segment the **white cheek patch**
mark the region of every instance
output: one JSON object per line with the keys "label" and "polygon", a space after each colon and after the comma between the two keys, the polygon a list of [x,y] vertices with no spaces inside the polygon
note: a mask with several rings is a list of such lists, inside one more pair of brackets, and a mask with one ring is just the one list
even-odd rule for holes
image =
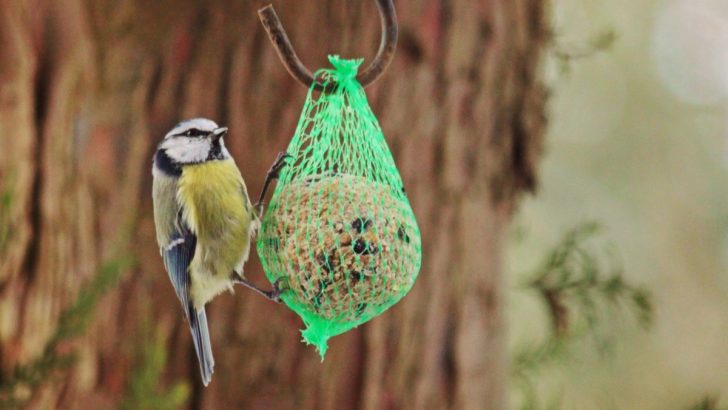
{"label": "white cheek patch", "polygon": [[161,148],[165,149],[168,156],[176,162],[181,163],[193,163],[202,162],[207,159],[210,149],[210,141],[205,138],[197,138],[175,137],[164,141]]}

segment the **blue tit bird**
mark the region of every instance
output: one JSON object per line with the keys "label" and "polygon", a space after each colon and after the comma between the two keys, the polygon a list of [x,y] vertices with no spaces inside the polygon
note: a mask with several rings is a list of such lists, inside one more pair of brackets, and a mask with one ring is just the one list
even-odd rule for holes
{"label": "blue tit bird", "polygon": [[[232,290],[234,284],[243,284],[273,300],[278,300],[278,289],[268,292],[258,289],[243,277],[243,265],[248,260],[251,241],[260,224],[260,218],[250,201],[245,183],[237,166],[225,146],[223,138],[228,129],[208,119],[196,118],[181,122],[168,132],[159,145],[153,160],[153,197],[156,234],[165,267],[190,327],[204,385],[211,381],[214,363],[205,309],[205,305],[225,290]],[[265,181],[267,186],[285,160],[280,156]]]}

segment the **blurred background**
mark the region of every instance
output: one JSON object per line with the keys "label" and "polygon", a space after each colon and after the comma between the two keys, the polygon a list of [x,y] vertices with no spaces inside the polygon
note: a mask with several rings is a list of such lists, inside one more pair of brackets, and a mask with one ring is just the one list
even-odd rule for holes
{"label": "blurred background", "polygon": [[[423,235],[423,268],[412,292],[394,308],[357,329],[331,340],[325,363],[300,340],[301,320],[282,305],[274,305],[243,289],[217,299],[208,309],[216,364],[212,385],[202,389],[187,329],[158,255],[151,214],[151,156],[162,135],[181,118],[206,115],[231,128],[226,141],[254,195],[274,157],[290,140],[307,91],[284,71],[256,17],[264,1],[11,0],[0,3],[0,240],[0,408],[410,408],[719,409],[728,402],[728,216],[725,182],[728,169],[728,4],[720,0],[490,0],[397,0],[400,39],[395,60],[381,79],[366,90],[399,167]],[[275,6],[302,60],[312,69],[326,65],[326,54],[372,58],[381,31],[373,2],[364,0],[274,1]],[[266,283],[256,256],[245,268],[252,281]]]}
{"label": "blurred background", "polygon": [[[728,2],[708,0],[626,1],[556,0],[553,4],[552,21],[555,47],[544,67],[553,94],[548,109],[550,122],[543,161],[540,168],[541,184],[537,196],[526,198],[513,226],[516,230],[508,257],[508,274],[513,289],[538,266],[551,243],[557,243],[567,230],[591,220],[602,225],[597,242],[616,251],[628,281],[648,288],[653,298],[654,322],[645,332],[625,312],[606,311],[604,322],[614,344],[613,354],[599,354],[593,344],[581,343],[572,359],[540,376],[543,397],[563,395],[563,408],[619,408],[658,409],[690,408],[706,396],[716,398],[728,394],[728,309],[726,177],[728,169],[726,98],[728,94]],[[530,294],[515,290],[507,305],[512,346],[515,350],[549,324],[541,303]],[[565,53],[574,56],[566,65],[560,55]],[[722,408],[715,399],[709,408]]]}

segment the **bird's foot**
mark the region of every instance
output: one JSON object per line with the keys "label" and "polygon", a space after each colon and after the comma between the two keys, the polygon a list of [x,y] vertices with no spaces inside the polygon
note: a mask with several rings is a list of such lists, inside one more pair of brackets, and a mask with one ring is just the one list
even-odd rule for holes
{"label": "bird's foot", "polygon": [[269,291],[263,290],[259,288],[248,280],[239,277],[234,279],[233,278],[233,283],[242,285],[259,294],[271,301],[278,303],[281,301],[280,296],[282,292],[280,285],[281,279],[278,279],[273,285],[273,289]]}

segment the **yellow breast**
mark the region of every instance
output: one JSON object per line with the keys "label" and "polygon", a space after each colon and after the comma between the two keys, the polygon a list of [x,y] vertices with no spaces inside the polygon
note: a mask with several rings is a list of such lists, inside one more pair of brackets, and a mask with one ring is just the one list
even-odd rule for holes
{"label": "yellow breast", "polygon": [[194,259],[189,267],[192,281],[192,295],[196,305],[204,304],[217,294],[230,287],[230,277],[234,270],[242,274],[242,264],[247,260],[251,236],[254,232],[257,220],[252,210],[243,179],[233,160],[229,159],[185,166],[178,183],[177,199],[183,208],[183,219],[198,238]]}
{"label": "yellow breast", "polygon": [[186,212],[186,220],[193,232],[199,235],[218,234],[227,228],[231,228],[229,222],[238,223],[250,223],[250,207],[244,182],[237,167],[231,159],[220,161],[210,161],[203,163],[184,167],[182,175],[178,183],[178,199]]}

